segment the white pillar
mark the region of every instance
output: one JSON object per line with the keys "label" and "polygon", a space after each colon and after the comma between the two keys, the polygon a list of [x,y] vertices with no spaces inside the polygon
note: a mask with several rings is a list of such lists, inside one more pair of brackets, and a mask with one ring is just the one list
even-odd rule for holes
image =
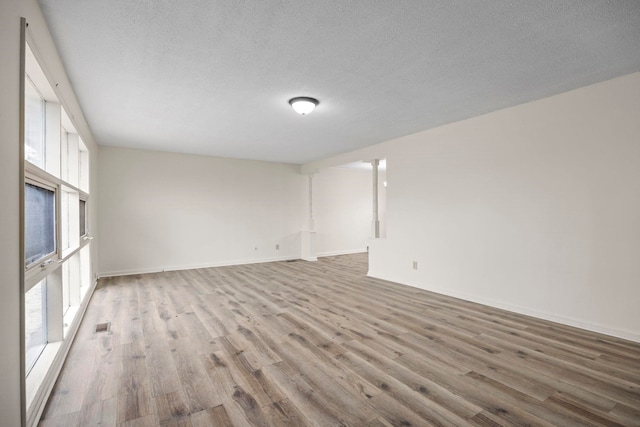
{"label": "white pillar", "polygon": [[314,217],[313,212],[313,178],[314,174],[309,174],[308,177],[308,185],[309,191],[308,189],[309,196],[308,207],[309,211],[308,226],[308,230],[310,231],[314,231],[315,229]]}
{"label": "white pillar", "polygon": [[373,201],[372,230],[372,234],[373,238],[380,238],[380,224],[378,214],[378,175],[379,159],[371,160],[372,167]]}
{"label": "white pillar", "polygon": [[301,259],[308,261],[317,261],[317,257],[315,243],[316,238],[315,225],[313,211],[313,178],[314,174],[311,172],[308,176],[308,191],[309,195],[308,204],[308,229],[301,232]]}

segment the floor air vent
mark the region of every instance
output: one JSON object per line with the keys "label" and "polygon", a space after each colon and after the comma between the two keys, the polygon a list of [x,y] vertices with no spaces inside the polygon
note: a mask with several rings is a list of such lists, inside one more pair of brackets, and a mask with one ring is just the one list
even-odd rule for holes
{"label": "floor air vent", "polygon": [[105,332],[109,330],[110,326],[110,322],[106,322],[108,323],[100,323],[96,325],[95,330],[96,333]]}

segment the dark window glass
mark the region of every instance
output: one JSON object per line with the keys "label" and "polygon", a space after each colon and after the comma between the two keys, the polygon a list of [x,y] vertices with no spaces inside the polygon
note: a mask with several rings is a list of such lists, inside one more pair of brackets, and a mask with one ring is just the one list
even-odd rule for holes
{"label": "dark window glass", "polygon": [[80,235],[81,237],[85,235],[86,235],[86,201],[80,199],[79,204],[79,211],[80,231]]}
{"label": "dark window glass", "polygon": [[27,183],[25,186],[25,261],[26,265],[33,263],[55,251],[55,192],[51,190]]}

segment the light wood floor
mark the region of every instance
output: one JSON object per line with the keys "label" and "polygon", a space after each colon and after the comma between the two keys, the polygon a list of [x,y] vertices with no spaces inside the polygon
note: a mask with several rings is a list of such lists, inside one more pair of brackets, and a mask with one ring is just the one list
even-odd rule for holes
{"label": "light wood floor", "polygon": [[[366,277],[366,254],[324,258],[315,263],[285,262],[205,269],[101,279],[44,415],[41,426],[283,426],[414,426],[441,425],[640,426],[640,344],[542,321],[408,287]],[[108,332],[94,333],[96,323],[111,322]]]}

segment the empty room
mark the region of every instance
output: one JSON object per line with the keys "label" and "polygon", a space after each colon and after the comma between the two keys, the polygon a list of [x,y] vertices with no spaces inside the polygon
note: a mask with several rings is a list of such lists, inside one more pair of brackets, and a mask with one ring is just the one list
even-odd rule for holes
{"label": "empty room", "polygon": [[335,1],[1,0],[0,5],[0,243],[0,427],[177,426],[640,426],[640,2],[634,0],[450,1]]}

